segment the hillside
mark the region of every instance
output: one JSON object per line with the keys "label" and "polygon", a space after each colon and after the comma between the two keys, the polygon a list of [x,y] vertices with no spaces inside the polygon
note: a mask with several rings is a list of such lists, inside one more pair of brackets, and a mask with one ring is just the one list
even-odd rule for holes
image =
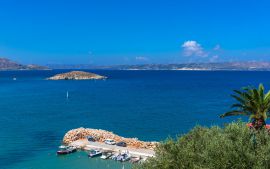
{"label": "hillside", "polygon": [[32,65],[24,65],[10,60],[6,58],[0,58],[0,70],[47,70],[50,68],[46,67],[37,65],[30,64]]}
{"label": "hillside", "polygon": [[270,62],[220,62],[218,63],[190,63],[168,64],[152,64],[130,65],[123,65],[103,66],[99,66],[83,64],[77,64],[71,65],[73,64],[65,65],[49,65],[47,66],[53,69],[98,69],[119,70],[206,70],[211,71],[220,70],[251,71],[270,71]]}

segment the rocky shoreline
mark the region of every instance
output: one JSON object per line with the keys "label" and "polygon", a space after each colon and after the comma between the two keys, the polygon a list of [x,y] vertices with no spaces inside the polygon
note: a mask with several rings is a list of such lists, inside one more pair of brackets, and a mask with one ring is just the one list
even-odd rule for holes
{"label": "rocky shoreline", "polygon": [[149,142],[141,141],[136,138],[125,138],[108,131],[99,129],[84,128],[80,127],[82,128],[73,129],[67,132],[64,137],[63,139],[63,143],[67,145],[75,141],[79,140],[84,139],[88,136],[91,136],[95,138],[97,142],[104,142],[105,139],[112,139],[116,141],[117,142],[123,141],[126,142],[128,147],[144,149],[147,149],[154,150],[158,143],[159,142]]}
{"label": "rocky shoreline", "polygon": [[107,77],[92,73],[81,71],[73,71],[65,73],[57,74],[54,76],[47,78],[47,80],[95,80],[106,79]]}

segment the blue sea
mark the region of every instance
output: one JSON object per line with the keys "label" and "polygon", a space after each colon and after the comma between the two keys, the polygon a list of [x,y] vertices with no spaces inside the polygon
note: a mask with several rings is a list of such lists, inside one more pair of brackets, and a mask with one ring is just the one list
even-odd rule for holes
{"label": "blue sea", "polygon": [[[196,125],[210,126],[223,124],[237,119],[239,117],[220,119],[219,115],[228,110],[233,101],[230,95],[233,89],[237,89],[249,85],[257,86],[260,82],[269,88],[270,82],[270,72],[218,71],[122,71],[100,70],[86,70],[103,75],[108,76],[108,80],[86,81],[49,81],[44,79],[58,73],[62,73],[70,70],[55,70],[51,71],[0,71],[0,169],[58,169],[62,168],[75,169],[104,169],[108,168],[119,169],[123,166],[130,168],[130,163],[119,163],[111,161],[103,161],[99,159],[88,159],[86,152],[79,152],[65,156],[56,156],[56,151],[65,133],[71,129],[81,127],[95,128],[108,130],[125,137],[136,137],[142,140],[151,141],[165,140],[168,136],[175,137],[187,132]],[[69,99],[65,98],[67,90],[69,94]],[[13,80],[14,76],[18,80]]]}

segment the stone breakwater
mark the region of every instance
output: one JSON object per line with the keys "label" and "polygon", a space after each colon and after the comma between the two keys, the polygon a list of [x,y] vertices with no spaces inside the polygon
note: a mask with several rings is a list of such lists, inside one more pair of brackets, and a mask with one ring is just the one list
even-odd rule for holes
{"label": "stone breakwater", "polygon": [[94,79],[92,80],[106,79],[107,77],[92,73],[80,71],[73,71],[65,73],[57,74],[54,76],[47,78],[47,80],[89,80]]}
{"label": "stone breakwater", "polygon": [[126,142],[128,147],[144,149],[150,149],[152,150],[157,146],[158,142],[147,142],[141,141],[136,138],[125,138],[117,135],[112,132],[111,132],[104,130],[98,129],[82,128],[79,128],[68,131],[63,138],[63,143],[65,144],[69,144],[75,141],[79,140],[84,139],[88,136],[91,136],[95,138],[97,142],[104,142],[105,139],[112,139],[116,141],[117,142],[123,141]]}

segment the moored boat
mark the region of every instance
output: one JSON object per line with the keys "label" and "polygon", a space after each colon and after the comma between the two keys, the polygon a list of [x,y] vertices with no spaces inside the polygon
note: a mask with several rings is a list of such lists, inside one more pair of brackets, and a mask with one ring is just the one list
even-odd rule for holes
{"label": "moored boat", "polygon": [[88,157],[92,158],[95,157],[102,155],[102,152],[99,150],[90,150],[89,155],[88,153]]}
{"label": "moored boat", "polygon": [[111,158],[113,160],[117,160],[117,157],[121,155],[120,153],[116,153],[112,155]]}
{"label": "moored boat", "polygon": [[100,158],[102,159],[106,159],[110,158],[113,154],[113,152],[111,151],[106,151],[104,152],[103,152]]}
{"label": "moored boat", "polygon": [[129,161],[131,157],[132,156],[128,153],[121,153],[121,154],[117,156],[116,160],[122,162]]}
{"label": "moored boat", "polygon": [[77,151],[78,150],[74,147],[70,146],[60,146],[59,148],[61,149],[57,151],[57,154],[60,155],[64,155],[72,153]]}
{"label": "moored boat", "polygon": [[133,163],[138,163],[141,159],[141,157],[131,157],[130,162]]}

